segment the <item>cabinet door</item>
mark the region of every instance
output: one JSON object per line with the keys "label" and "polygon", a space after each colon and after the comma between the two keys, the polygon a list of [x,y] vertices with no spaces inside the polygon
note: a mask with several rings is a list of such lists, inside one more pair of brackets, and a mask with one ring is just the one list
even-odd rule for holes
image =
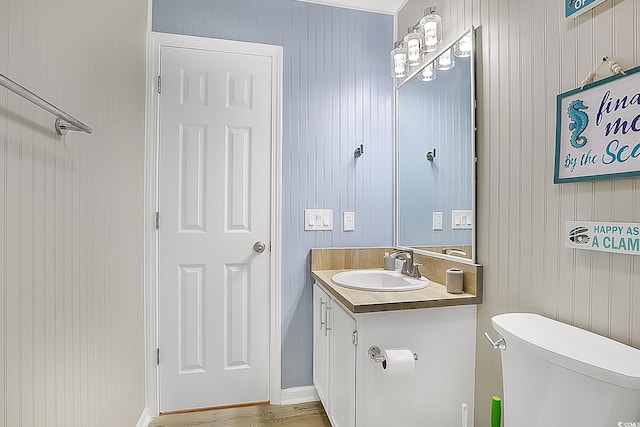
{"label": "cabinet door", "polygon": [[327,308],[331,298],[316,284],[314,284],[313,307],[314,314],[313,327],[313,341],[314,345],[313,352],[313,382],[327,413],[330,411],[329,404],[329,334],[327,327]]}
{"label": "cabinet door", "polygon": [[354,427],[356,414],[355,392],[356,370],[356,344],[354,336],[356,332],[356,321],[336,301],[332,301],[328,314],[328,325],[332,334],[332,346],[330,372],[330,415],[333,427]]}

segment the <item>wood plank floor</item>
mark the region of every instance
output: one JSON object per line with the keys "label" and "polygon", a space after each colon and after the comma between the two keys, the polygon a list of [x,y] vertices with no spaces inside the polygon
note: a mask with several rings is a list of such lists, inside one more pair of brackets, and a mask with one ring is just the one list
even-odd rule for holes
{"label": "wood plank floor", "polygon": [[161,415],[150,423],[149,427],[207,427],[236,426],[249,427],[272,426],[301,427],[331,427],[328,418],[320,402],[312,402],[290,405],[274,405],[264,404],[245,407],[221,409],[206,411],[177,414]]}

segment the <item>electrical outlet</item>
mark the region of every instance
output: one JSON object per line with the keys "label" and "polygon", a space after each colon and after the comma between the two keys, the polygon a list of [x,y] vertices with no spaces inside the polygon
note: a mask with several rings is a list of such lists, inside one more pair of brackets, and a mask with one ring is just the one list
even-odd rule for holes
{"label": "electrical outlet", "polygon": [[443,212],[433,212],[432,229],[436,231],[444,230],[443,229]]}
{"label": "electrical outlet", "polygon": [[343,231],[354,231],[355,229],[355,216],[354,212],[343,212]]}

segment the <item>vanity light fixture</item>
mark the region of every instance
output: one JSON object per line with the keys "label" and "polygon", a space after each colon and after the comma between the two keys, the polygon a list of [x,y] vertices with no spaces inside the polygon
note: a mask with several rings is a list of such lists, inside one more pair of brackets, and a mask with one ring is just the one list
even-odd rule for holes
{"label": "vanity light fixture", "polygon": [[424,67],[424,68],[421,74],[420,80],[425,82],[432,81],[436,79],[436,75],[434,70],[433,67],[433,63],[431,63]]}
{"label": "vanity light fixture", "polygon": [[444,52],[437,58],[435,62],[435,66],[436,70],[449,70],[455,67],[455,62],[452,53],[452,47]]}
{"label": "vanity light fixture", "polygon": [[459,57],[468,57],[471,55],[472,45],[472,40],[471,33],[469,33],[462,37],[459,41],[455,43],[454,48],[454,56]]}
{"label": "vanity light fixture", "polygon": [[396,42],[394,49],[391,52],[392,76],[396,78],[401,78],[406,75],[407,67],[407,49],[402,42]]}
{"label": "vanity light fixture", "polygon": [[432,6],[425,10],[425,15],[419,22],[420,25],[424,34],[424,45],[423,49],[427,52],[432,52],[438,49],[442,42],[442,28],[441,17],[436,14],[436,6]]}
{"label": "vanity light fixture", "polygon": [[[436,6],[431,6],[425,10],[425,15],[414,25],[409,27],[407,33],[400,42],[395,43],[394,48],[391,52],[392,76],[398,79],[406,77],[410,67],[418,67],[424,63],[424,53],[428,53],[436,51],[442,47],[442,20],[440,16],[436,14]],[[431,71],[430,75],[427,75],[421,80],[428,81],[435,79],[435,75]],[[435,69],[440,69],[444,70],[452,68],[453,64],[448,68],[445,66]]]}

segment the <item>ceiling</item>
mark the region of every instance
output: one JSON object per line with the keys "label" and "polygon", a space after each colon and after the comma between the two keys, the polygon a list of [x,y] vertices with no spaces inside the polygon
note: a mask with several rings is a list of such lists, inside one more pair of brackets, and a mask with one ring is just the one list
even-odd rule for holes
{"label": "ceiling", "polygon": [[301,1],[348,8],[369,11],[386,13],[395,15],[407,0],[297,0]]}

